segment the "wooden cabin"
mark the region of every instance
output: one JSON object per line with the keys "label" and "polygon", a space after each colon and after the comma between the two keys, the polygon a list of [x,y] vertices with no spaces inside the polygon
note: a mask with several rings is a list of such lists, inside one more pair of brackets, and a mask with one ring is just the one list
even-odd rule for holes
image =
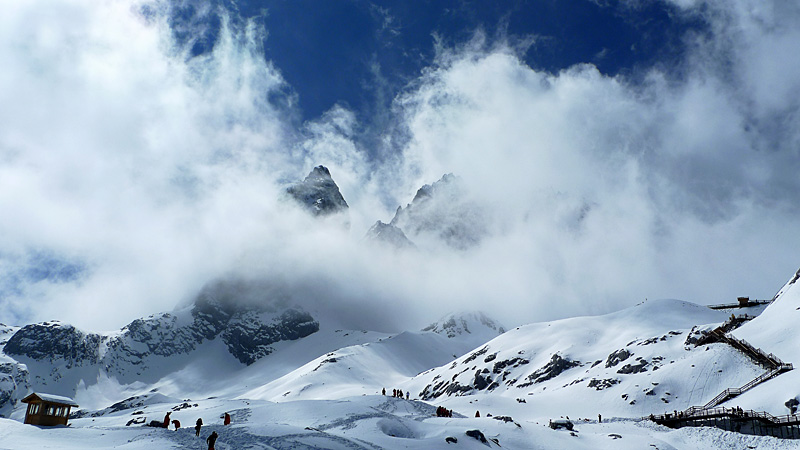
{"label": "wooden cabin", "polygon": [[28,424],[44,426],[67,425],[67,423],[71,408],[80,406],[75,401],[67,397],[41,393],[31,393],[20,401],[28,405],[24,422]]}

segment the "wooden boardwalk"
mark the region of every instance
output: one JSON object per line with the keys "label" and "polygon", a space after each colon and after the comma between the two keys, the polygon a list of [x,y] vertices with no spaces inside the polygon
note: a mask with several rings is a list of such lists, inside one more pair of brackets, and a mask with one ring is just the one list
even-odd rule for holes
{"label": "wooden boardwalk", "polygon": [[702,406],[694,406],[682,411],[657,415],[651,415],[647,418],[660,424],[673,428],[688,426],[709,426],[742,433],[793,439],[800,439],[800,415],[774,416],[768,413],[738,408],[719,408],[718,405],[731,399],[776,376],[793,369],[793,365],[782,361],[772,353],[768,353],[726,333],[728,322],[734,323],[743,319],[732,317],[729,321],[709,333],[697,342],[696,346],[718,342],[726,343],[745,354],[758,364],[767,369],[767,371],[740,387],[726,389]]}
{"label": "wooden boardwalk", "polygon": [[771,436],[788,439],[800,439],[800,415],[773,416],[769,413],[738,408],[727,408],[723,407],[707,409],[700,407],[695,407],[682,411],[650,416],[648,419],[671,428],[710,426],[730,431],[763,436]]}

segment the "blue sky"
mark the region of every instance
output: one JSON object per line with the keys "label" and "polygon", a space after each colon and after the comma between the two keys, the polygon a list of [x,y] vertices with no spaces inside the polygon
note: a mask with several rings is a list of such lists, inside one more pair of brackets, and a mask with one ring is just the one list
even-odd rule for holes
{"label": "blue sky", "polygon": [[679,78],[689,33],[706,34],[709,26],[695,13],[689,13],[670,3],[650,0],[642,2],[573,0],[544,0],[495,2],[487,1],[376,1],[356,0],[327,2],[304,0],[300,1],[257,1],[217,2],[212,10],[202,7],[208,2],[185,2],[171,12],[172,29],[180,41],[191,42],[192,55],[201,55],[212,51],[224,16],[228,13],[239,26],[249,20],[268,30],[261,40],[265,58],[275,64],[288,84],[287,93],[296,94],[299,118],[305,120],[317,117],[338,103],[356,112],[360,121],[378,133],[385,123],[373,123],[373,118],[389,108],[395,96],[418,78],[422,70],[435,64],[437,46],[458,47],[472,40],[477,32],[485,34],[488,46],[506,44],[514,46],[520,59],[532,69],[555,73],[581,63],[592,63],[601,73],[612,76],[623,75],[634,81],[654,66],[662,67]]}
{"label": "blue sky", "polygon": [[[0,22],[0,105],[0,220],[0,322],[15,324],[56,318],[95,330],[120,327],[134,318],[187,304],[207,282],[222,277],[257,278],[301,303],[321,295],[344,311],[403,318],[397,327],[416,326],[454,309],[484,309],[508,325],[618,309],[651,298],[678,298],[710,305],[739,296],[770,297],[800,265],[796,200],[800,187],[800,59],[800,7],[788,1],[708,0],[472,2],[32,0],[6,4]],[[389,221],[398,205],[407,205],[421,185],[435,181],[452,172],[468,185],[464,199],[481,210],[486,234],[480,245],[465,251],[432,244],[416,253],[389,252],[363,244],[363,235],[376,220]],[[316,221],[282,200],[284,189],[319,164],[327,165],[350,207],[348,231]]]}

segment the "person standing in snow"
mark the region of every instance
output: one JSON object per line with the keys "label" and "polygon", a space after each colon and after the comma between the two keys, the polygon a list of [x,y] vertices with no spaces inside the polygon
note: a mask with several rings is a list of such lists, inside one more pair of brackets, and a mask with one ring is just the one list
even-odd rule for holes
{"label": "person standing in snow", "polygon": [[231,422],[231,416],[226,412],[224,416],[224,425],[229,425]]}
{"label": "person standing in snow", "polygon": [[207,439],[208,446],[208,450],[215,450],[215,443],[218,437],[218,435],[215,430]]}
{"label": "person standing in snow", "polygon": [[165,416],[163,423],[163,428],[168,428],[170,423],[170,416],[171,412],[168,411]]}
{"label": "person standing in snow", "polygon": [[385,397],[386,393],[386,389],[384,388],[382,388],[382,395],[384,395]]}
{"label": "person standing in snow", "polygon": [[406,399],[409,400],[410,398],[409,392],[407,390],[406,392]]}
{"label": "person standing in snow", "polygon": [[199,437],[201,428],[203,424],[202,418],[198,418],[196,422],[195,431],[196,429],[196,436]]}
{"label": "person standing in snow", "polygon": [[174,425],[176,432],[181,426],[180,421],[176,420],[172,420],[172,424]]}

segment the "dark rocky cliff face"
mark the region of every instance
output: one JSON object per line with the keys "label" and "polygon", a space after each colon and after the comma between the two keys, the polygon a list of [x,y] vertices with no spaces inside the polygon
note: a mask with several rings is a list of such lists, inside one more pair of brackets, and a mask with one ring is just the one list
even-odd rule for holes
{"label": "dark rocky cliff face", "polygon": [[[265,299],[253,299],[252,291],[258,288],[234,281],[212,283],[201,293],[190,311],[161,314],[135,320],[123,328],[120,334],[107,336],[82,332],[73,326],[55,321],[28,325],[15,332],[4,346],[4,353],[13,357],[24,357],[39,361],[64,361],[67,369],[80,366],[102,365],[112,372],[125,370],[129,365],[141,365],[144,358],[165,357],[190,353],[205,341],[220,338],[239,361],[248,365],[271,352],[270,345],[283,340],[295,340],[309,335],[319,330],[319,324],[310,314],[298,309],[274,304]],[[101,349],[104,343],[106,349],[101,356]]]}
{"label": "dark rocky cliff face", "polygon": [[250,365],[273,351],[272,345],[281,341],[299,339],[319,331],[319,324],[310,314],[297,308],[256,295],[260,291],[259,286],[233,280],[212,283],[200,294],[191,308],[137,319],[110,336],[84,332],[71,325],[55,321],[28,325],[15,331],[11,330],[2,352],[17,361],[0,364],[0,414],[7,414],[12,406],[32,388],[57,386],[62,394],[76,387],[63,385],[87,377],[91,380],[104,371],[124,383],[147,379],[154,381],[166,374],[160,372],[164,359],[191,355],[205,342],[220,338],[232,356],[243,364]]}
{"label": "dark rocky cliff face", "polygon": [[36,360],[59,359],[66,361],[68,367],[96,364],[100,361],[99,348],[104,338],[97,334],[88,334],[78,330],[73,326],[55,321],[28,325],[13,334],[4,347],[4,353],[13,356],[26,356]]}
{"label": "dark rocky cliff face", "polygon": [[249,365],[261,358],[272,353],[273,349],[270,345],[281,341],[294,340],[313,334],[319,330],[319,323],[308,313],[294,309],[288,309],[268,323],[253,317],[254,313],[247,313],[235,318],[221,334],[222,338],[231,354],[243,363]]}
{"label": "dark rocky cliff face", "polygon": [[329,170],[325,167],[320,165],[314,168],[303,181],[292,186],[287,189],[287,193],[299,203],[304,206],[314,215],[323,216],[346,211],[349,207],[332,177]]}

